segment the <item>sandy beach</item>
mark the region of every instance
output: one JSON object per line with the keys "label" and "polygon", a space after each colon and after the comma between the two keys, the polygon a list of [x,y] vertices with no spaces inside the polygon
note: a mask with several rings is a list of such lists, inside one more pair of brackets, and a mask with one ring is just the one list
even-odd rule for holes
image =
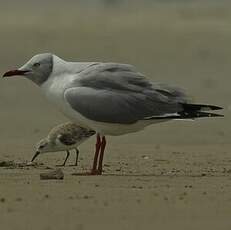
{"label": "sandy beach", "polygon": [[[217,4],[182,4],[163,4],[157,3],[150,6],[137,6],[113,9],[97,8],[81,8],[73,2],[64,6],[59,2],[54,8],[50,4],[45,10],[38,5],[22,5],[12,8],[10,4],[0,3],[0,29],[1,33],[0,52],[0,70],[2,74],[9,69],[20,66],[34,54],[44,52],[52,52],[68,60],[83,61],[110,61],[134,64],[138,70],[154,81],[177,85],[185,89],[195,102],[214,104],[224,107],[225,118],[209,119],[202,119],[195,121],[178,121],[154,125],[138,133],[116,137],[109,137],[104,163],[104,172],[102,176],[78,176],[73,174],[91,169],[95,141],[94,137],[80,146],[80,162],[78,167],[67,166],[74,160],[74,154],[70,157],[66,167],[62,167],[64,174],[64,180],[40,180],[39,174],[56,168],[56,164],[61,163],[65,157],[65,153],[47,154],[36,159],[38,166],[24,166],[0,167],[0,228],[6,230],[81,230],[92,229],[99,230],[173,229],[211,229],[230,230],[231,196],[231,146],[230,87],[231,27],[230,4],[224,1]],[[68,120],[45,99],[37,87],[23,78],[1,79],[0,90],[0,162],[5,161],[23,162],[30,161],[34,153],[34,144],[47,134],[50,128]]]}

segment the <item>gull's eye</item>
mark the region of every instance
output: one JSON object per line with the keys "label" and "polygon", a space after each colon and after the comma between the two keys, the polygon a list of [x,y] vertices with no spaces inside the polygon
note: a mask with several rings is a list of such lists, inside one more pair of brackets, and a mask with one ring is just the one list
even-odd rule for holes
{"label": "gull's eye", "polygon": [[39,67],[40,65],[40,63],[38,62],[36,63],[35,64],[34,62],[33,67]]}

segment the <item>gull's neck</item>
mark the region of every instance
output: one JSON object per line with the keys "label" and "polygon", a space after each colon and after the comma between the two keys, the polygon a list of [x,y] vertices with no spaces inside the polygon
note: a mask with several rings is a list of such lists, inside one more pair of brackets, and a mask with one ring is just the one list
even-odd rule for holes
{"label": "gull's neck", "polygon": [[51,75],[54,76],[65,74],[76,74],[80,72],[89,66],[96,63],[97,62],[69,62],[62,59],[55,55],[53,55],[53,70]]}

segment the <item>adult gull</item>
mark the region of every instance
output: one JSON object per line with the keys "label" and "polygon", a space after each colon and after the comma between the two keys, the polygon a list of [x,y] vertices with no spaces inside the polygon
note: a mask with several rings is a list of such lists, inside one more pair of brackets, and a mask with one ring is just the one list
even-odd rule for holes
{"label": "adult gull", "polygon": [[211,110],[218,110],[223,108],[217,106],[198,104],[191,104],[183,91],[178,88],[164,84],[155,83],[149,80],[141,73],[137,72],[132,65],[115,63],[87,62],[68,62],[51,53],[45,53],[36,55],[20,68],[6,72],[2,77],[19,76],[23,76],[31,80],[39,86],[48,99],[53,103],[70,119],[74,122],[82,126],[97,131],[95,153],[92,170],[86,174],[95,175],[102,174],[103,157],[106,144],[106,135],[120,135],[138,131],[143,129],[147,126],[156,123],[174,120],[189,119],[193,119],[205,117],[216,117],[221,115],[208,112]]}

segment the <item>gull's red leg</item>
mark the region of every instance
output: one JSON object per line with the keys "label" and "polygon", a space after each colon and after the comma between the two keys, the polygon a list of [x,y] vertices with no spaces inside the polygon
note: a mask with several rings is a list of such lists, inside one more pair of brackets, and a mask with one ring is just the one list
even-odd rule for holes
{"label": "gull's red leg", "polygon": [[99,134],[97,134],[95,148],[95,153],[94,158],[93,165],[91,173],[94,174],[98,174],[97,169],[97,164],[100,150],[101,146],[101,139]]}
{"label": "gull's red leg", "polygon": [[[102,142],[101,139],[101,138],[99,134],[98,133],[96,139],[95,152],[93,164],[93,167],[91,171],[90,172],[80,173],[76,173],[72,175],[77,175],[81,176],[80,175],[84,176],[91,175],[101,175],[102,173],[102,166],[103,154],[106,142],[105,137],[102,138]],[[99,170],[100,166],[97,170],[97,166],[99,155],[100,153],[100,157],[99,161],[101,162],[101,170]],[[103,145],[103,152],[101,149],[102,143]]]}
{"label": "gull's red leg", "polygon": [[98,174],[102,175],[100,174],[102,174],[103,164],[104,151],[106,146],[106,140],[105,136],[102,137],[101,146],[99,159]]}

